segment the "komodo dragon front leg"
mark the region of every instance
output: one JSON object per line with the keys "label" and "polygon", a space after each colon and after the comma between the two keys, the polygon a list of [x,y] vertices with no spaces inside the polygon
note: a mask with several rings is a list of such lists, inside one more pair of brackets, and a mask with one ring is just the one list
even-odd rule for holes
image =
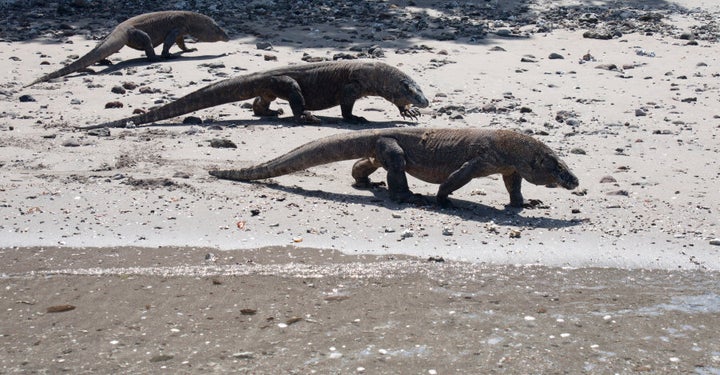
{"label": "komodo dragon front leg", "polygon": [[519,173],[515,171],[510,174],[503,174],[503,180],[506,188],[510,196],[510,206],[517,208],[535,208],[543,205],[542,200],[534,199],[525,200],[521,192],[522,178]]}
{"label": "komodo dragon front leg", "polygon": [[320,123],[320,119],[315,116],[309,111],[305,110],[305,100],[298,82],[288,76],[272,76],[256,83],[260,87],[257,91],[261,93],[255,99],[253,103],[253,111],[256,116],[277,116],[282,113],[282,110],[271,110],[269,104],[277,98],[281,98],[287,100],[290,106],[296,121],[303,123]]}
{"label": "komodo dragon front leg", "polygon": [[404,202],[418,204],[425,204],[427,203],[423,196],[411,192],[408,186],[406,171],[406,164],[405,153],[395,139],[387,137],[382,137],[377,141],[376,148],[376,158],[364,158],[359,160],[353,165],[352,174],[356,181],[355,186],[362,187],[370,187],[369,175],[382,166],[387,172],[387,184],[391,200],[398,202]]}
{"label": "komodo dragon front leg", "polygon": [[[476,158],[463,164],[460,168],[452,173],[440,186],[437,195],[437,201],[440,206],[447,207],[453,206],[448,197],[454,191],[465,185],[475,178],[490,175],[497,172],[496,163],[492,163],[487,160],[487,156]],[[533,200],[525,201],[521,191],[522,176],[516,171],[503,173],[503,180],[510,197],[510,202],[509,206],[519,208],[533,208],[543,203],[538,200]]]}
{"label": "komodo dragon front leg", "polygon": [[[184,36],[179,29],[173,30],[175,39],[174,43],[184,52],[193,52],[197,51],[197,48],[188,48],[185,44]],[[163,48],[163,52],[165,53],[165,48],[167,45],[167,54],[170,55],[169,50],[172,45],[172,41],[169,41],[170,33],[165,41]]]}

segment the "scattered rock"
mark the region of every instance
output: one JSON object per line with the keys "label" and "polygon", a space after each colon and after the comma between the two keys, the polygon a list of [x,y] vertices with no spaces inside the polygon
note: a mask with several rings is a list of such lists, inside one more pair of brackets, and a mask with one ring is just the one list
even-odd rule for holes
{"label": "scattered rock", "polygon": [[113,101],[105,104],[105,108],[107,109],[122,108],[124,107],[124,104],[122,102],[118,101]]}
{"label": "scattered rock", "polygon": [[81,145],[77,140],[73,139],[69,139],[65,141],[62,144],[63,147],[78,147]]}
{"label": "scattered rock", "polygon": [[117,94],[124,94],[126,93],[126,89],[121,86],[114,86],[113,88],[112,86],[111,92]]}
{"label": "scattered rock", "polygon": [[273,49],[273,47],[271,43],[262,41],[256,43],[256,48],[260,50],[262,50],[269,51]]}
{"label": "scattered rock", "polygon": [[147,94],[151,94],[160,92],[160,90],[159,89],[155,89],[148,86],[143,86],[138,89],[138,90],[140,93]]}
{"label": "scattered rock", "polygon": [[19,101],[22,102],[36,102],[36,99],[32,96],[28,94],[27,94],[19,96]]}
{"label": "scattered rock", "polygon": [[153,363],[157,362],[161,362],[170,360],[174,358],[174,356],[173,355],[161,354],[162,355],[158,355],[151,357],[149,361]]}
{"label": "scattered rock", "polygon": [[203,123],[202,119],[196,116],[188,116],[183,119],[183,124],[188,125],[199,125]]}
{"label": "scattered rock", "polygon": [[240,352],[232,354],[232,357],[238,359],[250,359],[254,358],[254,353],[252,352],[247,351],[245,352]]}
{"label": "scattered rock", "polygon": [[601,69],[611,71],[617,71],[619,70],[617,65],[615,64],[601,64],[594,67],[597,69]]}
{"label": "scattered rock", "polygon": [[236,144],[230,140],[224,139],[212,139],[210,142],[210,146],[214,148],[237,148]]}
{"label": "scattered rock", "polygon": [[614,191],[611,191],[606,193],[607,195],[616,196],[629,196],[629,192],[625,190],[618,190]]}
{"label": "scattered rock", "polygon": [[561,55],[557,53],[552,52],[548,57],[548,59],[552,59],[550,60],[557,59],[564,59],[564,56]]}
{"label": "scattered rock", "polygon": [[709,241],[709,244],[712,245],[716,246],[720,246],[720,238],[715,238],[717,239],[713,239]]}
{"label": "scattered rock", "polygon": [[618,181],[613,177],[611,176],[605,176],[600,179],[600,183],[614,183]]}
{"label": "scattered rock", "polygon": [[87,132],[88,135],[100,137],[108,137],[111,135],[110,130],[109,128],[104,127],[102,128],[96,129],[92,129]]}
{"label": "scattered rock", "polygon": [[[583,37],[589,39],[594,39],[605,40],[614,39],[612,38],[616,36],[616,33],[608,30],[589,30],[583,33]],[[619,33],[618,37],[623,35]]]}
{"label": "scattered rock", "polygon": [[65,305],[59,305],[51,306],[46,309],[47,313],[57,313],[71,311],[77,308],[73,305],[67,304],[63,304]]}

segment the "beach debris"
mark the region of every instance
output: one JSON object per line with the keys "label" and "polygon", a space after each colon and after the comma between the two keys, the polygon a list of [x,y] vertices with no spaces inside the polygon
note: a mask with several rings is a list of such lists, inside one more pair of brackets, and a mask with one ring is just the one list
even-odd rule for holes
{"label": "beach debris", "polygon": [[70,311],[75,310],[76,306],[68,304],[65,304],[61,305],[57,305],[51,306],[46,309],[47,313],[58,313]]}

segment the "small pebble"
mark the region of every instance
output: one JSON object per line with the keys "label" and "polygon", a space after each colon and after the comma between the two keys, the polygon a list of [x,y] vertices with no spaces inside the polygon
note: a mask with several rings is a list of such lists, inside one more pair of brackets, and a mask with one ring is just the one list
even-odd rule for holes
{"label": "small pebble", "polygon": [[251,359],[254,357],[254,353],[252,352],[247,351],[245,352],[240,352],[232,354],[233,357],[239,359]]}

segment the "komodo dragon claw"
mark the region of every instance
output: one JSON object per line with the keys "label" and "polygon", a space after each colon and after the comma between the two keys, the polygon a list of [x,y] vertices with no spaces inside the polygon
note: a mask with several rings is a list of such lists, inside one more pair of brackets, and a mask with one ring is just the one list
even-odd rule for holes
{"label": "komodo dragon claw", "polygon": [[410,108],[405,108],[400,111],[401,116],[404,118],[409,118],[412,120],[417,121],[419,116],[421,116],[420,110],[415,107],[408,107]]}

